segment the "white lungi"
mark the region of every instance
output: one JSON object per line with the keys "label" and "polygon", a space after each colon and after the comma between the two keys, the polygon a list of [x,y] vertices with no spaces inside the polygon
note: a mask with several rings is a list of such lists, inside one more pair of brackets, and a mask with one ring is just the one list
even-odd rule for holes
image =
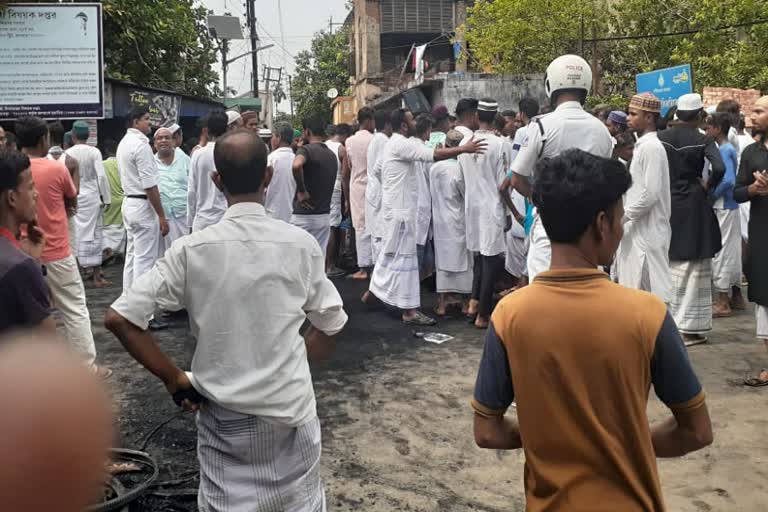
{"label": "white lungi", "polygon": [[107,225],[102,228],[103,235],[102,246],[102,250],[110,249],[113,254],[125,254],[126,233],[123,225]]}
{"label": "white lungi", "polygon": [[730,291],[733,286],[740,286],[742,270],[742,242],[740,222],[741,218],[739,209],[728,210],[715,208],[715,212],[719,222],[722,240],[722,248],[714,257],[712,263],[714,286],[717,291],[725,293]]}
{"label": "white lungi", "polygon": [[520,278],[527,274],[527,261],[526,263],[529,242],[529,238],[520,238],[513,235],[513,230],[506,232],[506,236],[505,270],[514,277]]}
{"label": "white lungi", "polygon": [[530,246],[528,252],[527,261],[528,275],[531,283],[538,274],[548,271],[551,265],[551,245],[540,217],[536,213],[530,235]]}
{"label": "white lungi", "polygon": [[358,266],[361,268],[367,268],[373,266],[372,253],[372,238],[370,233],[364,228],[355,228],[355,236],[357,259]]}
{"label": "white lungi", "polygon": [[748,226],[750,217],[751,207],[751,202],[748,201],[739,205],[739,209],[741,220],[741,234],[742,238],[746,243],[748,240]]}
{"label": "white lungi", "polygon": [[756,331],[757,337],[768,341],[768,306],[756,305]]}
{"label": "white lungi", "polygon": [[159,256],[160,241],[158,236],[159,230],[159,218],[148,200],[144,199],[125,197],[122,204],[122,213],[127,236],[126,256],[123,277],[123,290],[127,290],[132,286],[134,279],[151,269]]}
{"label": "white lungi", "polygon": [[185,213],[183,216],[177,217],[167,217],[169,228],[168,234],[164,237],[162,243],[160,244],[160,248],[161,255],[171,247],[172,243],[180,238],[189,234],[187,215]]}
{"label": "white lungi", "polygon": [[77,230],[75,216],[69,216],[68,219],[68,232],[71,251],[75,251],[77,244]]}
{"label": "white lungi", "polygon": [[686,334],[700,334],[707,333],[712,330],[712,294],[711,290],[712,276],[712,259],[703,259],[702,260],[680,261],[670,261],[670,268],[672,280],[672,299],[669,305],[670,312],[680,331]]}
{"label": "white lungi", "polygon": [[439,265],[439,258],[436,253],[438,260],[436,274],[436,291],[439,293],[454,293],[467,295],[472,293],[474,272],[474,260],[471,252],[465,250],[466,256],[466,270],[462,271],[454,271],[440,270]]}
{"label": "white lungi", "polygon": [[343,218],[342,211],[342,192],[341,188],[337,189],[334,189],[331,199],[330,207],[329,222],[329,227],[338,227],[341,223]]}
{"label": "white lungi", "polygon": [[371,236],[371,248],[372,264],[375,265],[378,260],[381,250],[383,242],[382,238]]}
{"label": "white lungi", "polygon": [[291,224],[303,229],[314,237],[318,242],[325,256],[330,234],[329,214],[306,215],[300,214],[295,214],[291,216]]}
{"label": "white lungi", "polygon": [[75,257],[71,255],[66,258],[52,262],[46,263],[47,274],[45,278],[53,299],[53,306],[59,311],[65,332],[65,339],[84,357],[85,363],[89,366],[93,365],[96,357],[96,352],[94,340],[91,328],[91,318],[87,307],[85,290]]}
{"label": "white lungi", "polygon": [[376,297],[386,304],[396,307],[403,310],[416,309],[420,307],[420,288],[419,269],[414,222],[399,221],[390,223],[393,227],[388,239],[382,246],[374,267],[369,289]]}
{"label": "white lungi", "polygon": [[102,235],[103,217],[101,207],[101,200],[98,194],[82,193],[78,196],[78,207],[75,219],[77,245],[71,247],[76,254],[78,262],[81,267],[88,268],[100,266],[102,262]]}
{"label": "white lungi", "polygon": [[268,422],[258,417],[230,411],[210,401],[204,403],[196,418],[198,433],[198,455],[200,466],[200,484],[198,492],[198,509],[202,512],[324,512],[326,508],[324,491],[320,475],[321,437],[320,423],[317,417],[298,427],[283,426]]}

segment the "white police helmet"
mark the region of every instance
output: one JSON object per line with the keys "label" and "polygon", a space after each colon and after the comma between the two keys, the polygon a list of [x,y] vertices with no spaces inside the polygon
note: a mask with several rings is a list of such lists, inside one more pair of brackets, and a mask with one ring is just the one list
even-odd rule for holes
{"label": "white police helmet", "polygon": [[575,55],[564,55],[555,59],[547,68],[545,78],[545,88],[547,96],[550,98],[558,91],[566,89],[578,89],[585,90],[588,95],[590,93],[592,81],[592,70],[586,60],[579,56]]}

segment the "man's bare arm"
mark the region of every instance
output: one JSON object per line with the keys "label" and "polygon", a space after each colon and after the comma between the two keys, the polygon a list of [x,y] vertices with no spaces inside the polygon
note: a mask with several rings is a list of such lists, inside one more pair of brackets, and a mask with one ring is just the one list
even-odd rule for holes
{"label": "man's bare arm", "polygon": [[335,336],[330,336],[310,325],[304,336],[308,359],[311,362],[316,362],[329,358],[335,349]]}
{"label": "man's bare arm", "polygon": [[75,186],[76,194],[74,198],[64,198],[65,207],[69,217],[74,216],[77,209],[77,196],[79,193],[80,183],[79,168],[79,164],[77,160],[65,154],[65,165],[69,172]]}
{"label": "man's bare arm", "polygon": [[474,414],[474,434],[476,443],[480,448],[511,450],[522,448],[522,441],[517,421],[509,417],[503,416],[488,417]]}
{"label": "man's bare arm", "polygon": [[306,157],[300,154],[295,157],[292,166],[292,170],[297,187],[297,192],[301,193],[306,192],[306,188],[304,178],[304,165],[306,162]]}
{"label": "man's bare arm", "polygon": [[350,197],[351,166],[348,154],[345,147],[341,146],[339,149],[339,154],[341,163],[342,183],[342,188],[344,199],[344,211],[345,215],[349,211]]}
{"label": "man's bare arm", "polygon": [[694,451],[699,450],[713,443],[713,435],[710,417],[705,403],[693,410],[673,411],[673,417],[652,428],[652,441],[656,455],[661,458],[680,457]]}

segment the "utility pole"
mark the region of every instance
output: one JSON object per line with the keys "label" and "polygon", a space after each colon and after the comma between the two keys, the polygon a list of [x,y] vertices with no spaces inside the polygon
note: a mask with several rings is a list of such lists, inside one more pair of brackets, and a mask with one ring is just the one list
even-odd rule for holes
{"label": "utility pole", "polygon": [[252,56],[252,80],[253,98],[259,98],[258,57],[258,45],[259,40],[256,28],[255,4],[255,0],[246,0],[246,10],[247,22],[250,33]]}
{"label": "utility pole", "polygon": [[597,53],[596,28],[593,21],[592,30],[592,61],[591,65],[593,74],[592,95],[598,95],[599,81],[598,57]]}
{"label": "utility pole", "polygon": [[228,94],[227,76],[228,66],[228,62],[227,58],[228,50],[228,40],[224,39],[221,42],[222,67],[223,69],[222,79],[223,83],[223,96],[226,101]]}
{"label": "utility pole", "polygon": [[291,114],[292,119],[294,115],[294,102],[292,92],[292,76],[288,74],[289,92],[290,104]]}

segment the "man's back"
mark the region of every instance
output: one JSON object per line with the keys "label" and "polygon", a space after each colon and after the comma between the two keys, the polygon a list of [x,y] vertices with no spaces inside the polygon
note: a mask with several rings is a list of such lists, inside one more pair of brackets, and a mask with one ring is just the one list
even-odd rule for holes
{"label": "man's back", "polygon": [[268,166],[272,168],[273,172],[271,181],[265,193],[265,198],[264,205],[269,216],[289,223],[293,210],[293,204],[296,191],[296,183],[292,171],[292,166],[294,158],[294,154],[290,147],[283,147],[275,150],[268,155]]}
{"label": "man's back", "polygon": [[[145,296],[171,310],[188,309],[191,329],[197,341],[191,369],[195,388],[222,407],[244,414],[258,416],[283,425],[298,426],[315,417],[315,401],[304,342],[299,330],[307,318],[323,331],[338,332],[347,320],[338,293],[325,275],[323,254],[316,240],[303,230],[268,217],[263,207],[256,203],[240,203],[230,207],[221,222],[176,241],[151,272],[158,272],[158,279],[142,279],[135,282],[130,298]],[[124,295],[112,308],[119,312],[133,315]],[[214,265],[226,265],[227,272],[210,272]],[[149,320],[141,310],[136,321],[140,324]]]}
{"label": "man's back", "polygon": [[494,256],[505,251],[504,231],[505,215],[504,208],[498,193],[498,189],[509,169],[509,154],[502,139],[489,131],[477,130],[474,134],[474,138],[487,142],[485,154],[467,154],[459,156],[459,163],[466,188],[466,209],[467,243],[469,250],[481,253],[486,256]]}
{"label": "man's back", "polygon": [[35,188],[39,196],[37,203],[38,224],[46,236],[46,241],[41,260],[45,263],[60,260],[68,257],[71,253],[69,242],[68,222],[64,199],[67,198],[71,199],[77,196],[77,191],[68,170],[61,161],[51,160],[47,158],[30,158],[32,175],[35,183]]}
{"label": "man's back", "polygon": [[193,231],[198,231],[218,222],[222,218],[227,207],[225,198],[222,192],[218,190],[212,180],[211,175],[215,170],[214,156],[215,142],[209,142],[205,147],[195,152],[191,160],[189,176],[188,193],[188,221]]}
{"label": "man's back", "polygon": [[[303,155],[306,159],[304,166],[304,181],[307,191],[310,195],[314,209],[306,209],[299,203],[295,203],[294,214],[303,215],[326,214],[330,213],[331,201],[339,170],[339,160],[337,154],[324,143],[310,143],[303,146],[297,151],[297,155]],[[334,146],[341,143],[330,143]]]}
{"label": "man's back", "polygon": [[[552,270],[539,275],[532,285],[510,295],[497,306],[491,321],[508,365],[526,458],[527,511],[559,510],[570,511],[660,511],[664,508],[646,410],[648,393],[652,383],[658,396],[673,409],[695,408],[705,401],[700,385],[687,364],[684,347],[663,302],[652,295],[613,284],[604,272],[589,269]],[[474,403],[477,414],[494,415],[507,407],[483,384],[489,373],[484,355]]]}

